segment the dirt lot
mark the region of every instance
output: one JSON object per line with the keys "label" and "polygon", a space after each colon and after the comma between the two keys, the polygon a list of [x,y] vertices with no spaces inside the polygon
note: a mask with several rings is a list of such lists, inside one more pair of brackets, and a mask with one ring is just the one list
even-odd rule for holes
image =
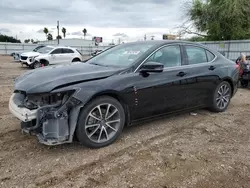
{"label": "dirt lot", "polygon": [[77,143],[53,147],[44,146],[38,143],[36,137],[21,134],[18,120],[11,115],[8,110],[8,100],[13,89],[13,79],[28,70],[17,63],[12,62],[11,58],[0,56],[0,181],[0,187],[24,187],[28,188],[35,187],[86,187],[109,188],[116,187],[123,188],[130,187],[165,188],[184,187],[200,188],[237,187],[250,187],[250,125],[249,121],[250,115],[250,91],[241,89],[233,99],[227,112],[218,114],[212,113],[206,110],[200,110],[196,116],[186,114],[126,128],[118,141],[111,146],[95,150],[87,149]]}

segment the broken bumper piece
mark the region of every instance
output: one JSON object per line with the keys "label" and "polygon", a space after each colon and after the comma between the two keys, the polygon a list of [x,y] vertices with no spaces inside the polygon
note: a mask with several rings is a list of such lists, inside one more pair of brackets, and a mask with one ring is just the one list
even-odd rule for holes
{"label": "broken bumper piece", "polygon": [[19,108],[17,101],[19,100],[15,97],[17,97],[17,95],[13,94],[10,99],[9,102],[9,109],[12,114],[19,119],[24,122],[28,122],[33,120],[36,119],[37,111],[38,110],[30,110],[26,108],[20,107]]}

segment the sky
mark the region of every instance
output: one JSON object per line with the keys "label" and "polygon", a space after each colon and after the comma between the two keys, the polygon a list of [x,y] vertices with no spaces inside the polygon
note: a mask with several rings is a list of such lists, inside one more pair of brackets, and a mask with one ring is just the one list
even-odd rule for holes
{"label": "sky", "polygon": [[[162,34],[169,33],[174,35],[176,31],[176,27],[180,26],[185,18],[183,7],[188,0],[0,0],[0,33],[3,34],[10,35],[22,40],[29,38],[42,41],[46,39],[43,29],[44,27],[48,28],[50,33],[55,37],[57,34],[56,26],[58,19],[60,22],[60,28],[65,27],[67,31],[66,38],[83,38],[82,29],[87,28],[87,34],[86,39],[92,39],[92,36],[103,37],[104,42],[108,43],[114,40],[128,41],[143,40],[145,34],[149,40],[153,35],[155,39],[162,39]],[[61,30],[59,35],[62,35]]]}

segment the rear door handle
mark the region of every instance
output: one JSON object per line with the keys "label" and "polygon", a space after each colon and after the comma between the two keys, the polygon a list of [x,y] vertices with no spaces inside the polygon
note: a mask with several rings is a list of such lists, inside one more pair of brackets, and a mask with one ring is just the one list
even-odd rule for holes
{"label": "rear door handle", "polygon": [[184,72],[179,72],[176,76],[182,77],[186,75],[186,73]]}
{"label": "rear door handle", "polygon": [[215,70],[217,68],[213,66],[211,66],[207,69],[211,70]]}

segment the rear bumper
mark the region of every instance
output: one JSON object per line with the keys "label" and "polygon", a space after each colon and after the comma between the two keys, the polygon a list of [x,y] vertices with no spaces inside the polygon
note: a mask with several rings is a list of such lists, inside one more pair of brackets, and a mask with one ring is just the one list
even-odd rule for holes
{"label": "rear bumper", "polygon": [[12,114],[20,120],[24,122],[28,122],[33,120],[36,119],[37,114],[37,110],[30,110],[26,108],[22,108],[17,106],[14,102],[13,99],[15,94],[13,94],[10,99],[9,102],[9,109]]}

